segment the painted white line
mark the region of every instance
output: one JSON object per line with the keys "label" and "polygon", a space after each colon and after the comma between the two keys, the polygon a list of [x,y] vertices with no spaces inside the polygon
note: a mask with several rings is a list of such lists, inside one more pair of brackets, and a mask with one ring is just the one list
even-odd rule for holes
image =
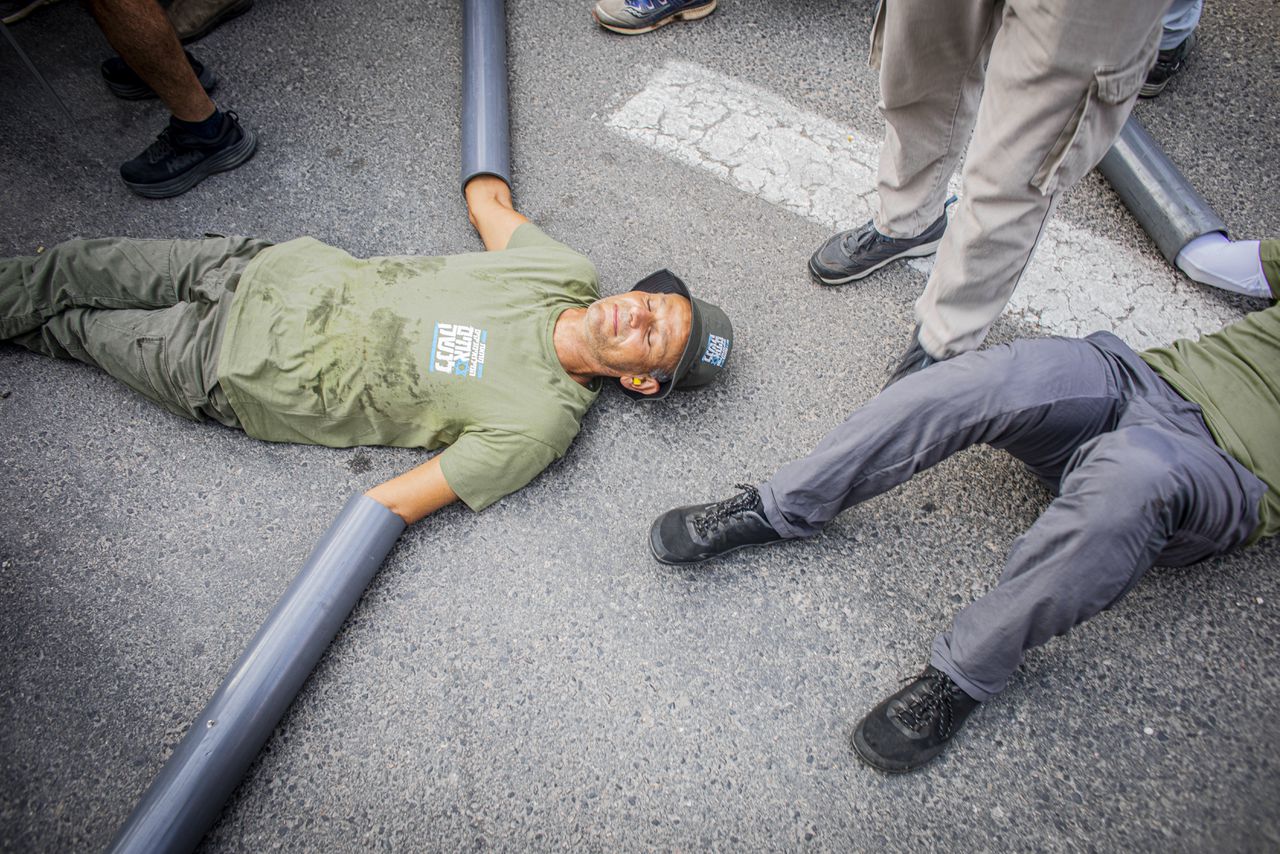
{"label": "painted white line", "polygon": [[[670,62],[608,119],[608,125],[618,133],[719,177],[744,191],[835,230],[858,226],[872,217],[879,141],[813,113],[800,110],[774,94],[730,79],[692,63]],[[1157,254],[1134,251],[1107,237],[1055,220],[1048,225],[1036,254],[1007,310],[1051,333],[1078,336],[1100,329],[1111,330],[1135,347],[1142,348],[1214,331],[1239,317],[1238,313],[1168,266]],[[908,262],[927,277],[932,258]]]}

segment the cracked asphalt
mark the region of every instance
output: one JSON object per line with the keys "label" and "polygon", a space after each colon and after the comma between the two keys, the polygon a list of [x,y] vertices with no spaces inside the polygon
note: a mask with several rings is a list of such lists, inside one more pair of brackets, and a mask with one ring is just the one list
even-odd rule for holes
{"label": "cracked asphalt", "polygon": [[[818,288],[803,270],[809,252],[866,202],[777,166],[777,198],[688,159],[678,128],[667,151],[640,138],[627,120],[672,66],[690,68],[761,114],[806,114],[841,174],[855,176],[882,129],[865,54],[872,2],[725,0],[710,18],[627,39],[595,28],[587,0],[508,2],[515,199],[534,222],[594,259],[607,294],[667,265],[734,318],[738,339],[727,383],[649,407],[605,393],[568,454],[527,488],[480,514],[451,507],[405,534],[205,841],[205,851],[482,850],[1276,850],[1280,845],[1280,673],[1280,546],[1271,542],[1190,568],[1154,571],[1117,607],[1029,655],[1006,692],[975,715],[946,756],[920,774],[887,778],[860,765],[846,743],[856,719],[924,662],[932,637],[963,604],[993,586],[1010,543],[1044,508],[1049,496],[1006,456],[977,448],[842,516],[820,537],[680,571],[654,563],[644,541],[651,518],[674,505],[722,497],[802,453],[876,389],[907,336],[923,272],[901,264],[851,288]],[[168,415],[92,369],[0,346],[0,851],[102,850],[347,497],[420,463],[417,451],[272,445]],[[55,3],[10,29],[75,115],[62,119],[6,44],[0,60],[0,254],[24,254],[74,236],[311,235],[359,255],[478,251],[457,187],[461,12],[449,0],[300,3],[264,0],[191,49],[221,76],[217,99],[261,134],[256,158],[176,199],[150,202],[128,194],[115,172],[162,128],[161,105],[114,100],[97,77],[107,45],[78,3]],[[1209,2],[1189,69],[1137,115],[1238,237],[1279,236],[1280,18],[1268,0]],[[1135,344],[1165,323],[1216,324],[1258,304],[1201,292],[1168,272],[1155,249],[1096,173],[1072,192],[1057,213],[1058,248],[1041,254],[1048,287],[1085,287],[1053,302],[1033,285],[994,330],[992,341],[1116,321],[1125,308],[1148,306],[1126,333]],[[706,161],[772,163],[779,150],[766,133],[746,155],[710,148]]]}

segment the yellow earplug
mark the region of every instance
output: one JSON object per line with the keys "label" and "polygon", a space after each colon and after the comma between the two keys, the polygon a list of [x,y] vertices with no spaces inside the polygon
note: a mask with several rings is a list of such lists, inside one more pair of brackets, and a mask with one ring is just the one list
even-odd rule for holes
{"label": "yellow earplug", "polygon": [[643,380],[638,377],[634,377],[632,381],[633,386],[640,386],[643,384]]}

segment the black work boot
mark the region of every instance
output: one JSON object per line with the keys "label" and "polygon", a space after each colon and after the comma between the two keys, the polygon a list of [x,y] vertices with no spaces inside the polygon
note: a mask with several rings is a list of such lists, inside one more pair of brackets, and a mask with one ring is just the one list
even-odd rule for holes
{"label": "black work boot", "polygon": [[688,564],[697,563],[748,546],[761,545],[777,541],[782,538],[766,519],[759,493],[752,485],[735,484],[744,492],[720,502],[688,506],[670,510],[656,519],[651,528],[650,545],[655,558],[665,564]]}
{"label": "black work boot", "polygon": [[876,706],[859,724],[852,737],[852,744],[859,757],[874,768],[891,773],[900,773],[914,770],[939,755],[979,703],[960,689],[948,675],[929,665],[923,673],[906,686]]}
{"label": "black work boot", "polygon": [[889,377],[882,389],[886,389],[895,382],[913,373],[920,371],[941,360],[932,356],[919,341],[920,326],[918,324],[912,334],[911,343],[892,369]]}
{"label": "black work boot", "polygon": [[206,139],[180,129],[171,122],[144,152],[121,166],[121,176],[127,187],[139,195],[150,198],[166,198],[184,193],[213,173],[234,169],[252,157],[256,147],[256,137],[251,130],[240,125],[236,113],[228,111],[222,113],[222,125],[213,139]]}

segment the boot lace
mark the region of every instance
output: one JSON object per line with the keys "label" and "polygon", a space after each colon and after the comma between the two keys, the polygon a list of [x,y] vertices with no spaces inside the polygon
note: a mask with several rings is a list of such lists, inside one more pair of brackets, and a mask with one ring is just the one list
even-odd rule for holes
{"label": "boot lace", "polygon": [[[951,680],[944,674],[938,673],[925,676],[928,684],[925,690],[914,696],[909,704],[897,711],[896,716],[907,727],[918,732],[923,730],[932,722],[937,721],[937,733],[940,738],[946,739],[950,737],[954,725]],[[917,677],[907,677],[903,682],[912,681]]]}
{"label": "boot lace", "polygon": [[705,537],[710,530],[721,525],[733,515],[754,508],[759,500],[759,492],[755,487],[747,484],[735,484],[735,488],[743,491],[739,494],[710,506],[702,513],[694,517],[693,526],[698,535]]}

